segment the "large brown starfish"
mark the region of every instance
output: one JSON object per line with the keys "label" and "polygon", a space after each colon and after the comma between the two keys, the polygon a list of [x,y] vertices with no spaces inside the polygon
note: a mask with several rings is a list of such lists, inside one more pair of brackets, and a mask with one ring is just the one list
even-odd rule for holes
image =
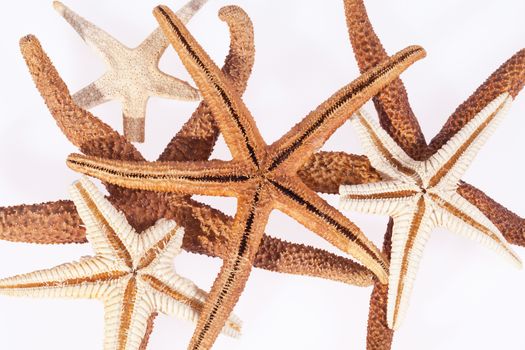
{"label": "large brown starfish", "polygon": [[356,80],[341,89],[312,112],[283,137],[268,147],[264,142],[248,110],[227,79],[186,29],[183,24],[167,7],[158,6],[154,13],[162,28],[196,83],[215,116],[233,157],[232,161],[185,162],[155,163],[114,161],[74,154],[68,158],[68,165],[73,169],[121,186],[129,188],[219,196],[234,196],[238,198],[237,213],[232,228],[228,255],[213,285],[190,345],[189,349],[207,349],[211,347],[224,323],[237,301],[249,276],[269,214],[274,209],[281,210],[337,247],[357,258],[383,281],[387,270],[382,257],[356,226],[307,187],[296,174],[300,167],[355,110],[381,89],[384,84],[391,81],[412,63],[424,56],[424,51],[418,47],[409,47],[372,69]]}
{"label": "large brown starfish", "polygon": [[[373,100],[382,126],[412,159],[426,160],[453,136],[485,106],[500,94],[508,93],[514,98],[523,87],[525,80],[525,50],[520,50],[499,68],[462,104],[455,111],[435,138],[427,145],[418,123],[409,104],[407,94],[401,80],[397,79],[380,92]],[[381,177],[370,165],[364,157],[342,153],[324,152],[317,155],[316,159],[303,174],[303,179],[311,188],[321,192],[338,193],[340,184],[355,183],[355,179],[361,179],[363,183],[380,181]],[[346,17],[351,41],[360,70],[365,71],[388,56],[370,23],[362,0],[345,0]],[[525,224],[524,220],[490,198],[478,189],[462,181],[457,192],[482,211],[496,226],[510,243],[525,246]],[[368,328],[367,350],[390,350],[394,332],[388,328],[386,320],[387,285],[376,284],[371,299]],[[390,221],[384,240],[383,251],[386,256],[390,256],[392,223]]]}

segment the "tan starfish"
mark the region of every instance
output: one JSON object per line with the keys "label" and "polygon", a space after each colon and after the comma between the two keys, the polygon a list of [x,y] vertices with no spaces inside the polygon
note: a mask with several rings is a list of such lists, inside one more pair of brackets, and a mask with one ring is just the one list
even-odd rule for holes
{"label": "tan starfish", "polygon": [[499,96],[482,110],[431,157],[424,161],[415,161],[404,152],[387,133],[361,112],[351,119],[357,129],[368,156],[374,168],[385,174],[389,180],[372,184],[341,186],[341,205],[345,209],[369,213],[389,215],[393,218],[392,245],[388,294],[387,320],[390,328],[398,329],[405,312],[424,248],[431,232],[436,227],[443,227],[489,245],[521,267],[521,260],[509,247],[503,236],[490,220],[477,208],[457,193],[460,178],[464,173],[483,144],[493,131],[510,105],[512,98],[507,92]]}
{"label": "tan starfish", "polygon": [[229,82],[178,19],[167,7],[160,6],[153,12],[211,108],[233,156],[233,161],[161,163],[118,162],[79,155],[73,155],[68,158],[68,165],[73,169],[99,178],[105,181],[129,188],[213,195],[234,196],[238,198],[237,213],[232,228],[228,255],[214,284],[189,349],[207,349],[211,347],[224,322],[236,303],[245,285],[261,240],[268,216],[273,209],[280,209],[343,251],[351,254],[358,259],[383,281],[386,275],[386,266],[381,255],[356,226],[304,185],[296,174],[301,166],[356,109],[416,60],[424,56],[424,51],[418,47],[409,47],[340,90],[311,113],[282,138],[269,146],[264,143],[247,108]]}
{"label": "tan starfish", "polygon": [[[96,254],[92,257],[85,257],[77,262],[63,264],[53,268],[7,278],[0,280],[0,293],[17,296],[86,298],[103,300],[105,307],[105,329],[104,350],[138,350],[142,345],[146,336],[148,320],[156,312],[173,315],[196,322],[202,309],[206,294],[190,281],[178,275],[173,268],[173,259],[181,250],[183,231],[173,220],[159,220],[156,224],[140,234],[131,227],[123,214],[115,209],[103,196],[90,181],[84,178],[72,185],[70,192],[80,215],[86,226],[87,236]],[[238,336],[240,331],[240,321],[234,316],[227,322],[223,331],[230,336]]]}
{"label": "tan starfish", "polygon": [[[98,79],[73,95],[75,102],[84,108],[88,109],[110,100],[116,99],[121,101],[123,107],[124,135],[131,141],[144,142],[146,105],[149,98],[153,96],[182,100],[192,101],[200,98],[198,91],[187,83],[160,71],[158,64],[161,57],[169,44],[159,27],[154,31],[136,48],[128,48],[104,31],[80,16],[57,0],[53,4],[55,8],[78,33],[85,42],[102,56],[107,64],[108,70]],[[188,22],[199,9],[205,4],[208,0],[191,0],[176,13],[183,22]]]}

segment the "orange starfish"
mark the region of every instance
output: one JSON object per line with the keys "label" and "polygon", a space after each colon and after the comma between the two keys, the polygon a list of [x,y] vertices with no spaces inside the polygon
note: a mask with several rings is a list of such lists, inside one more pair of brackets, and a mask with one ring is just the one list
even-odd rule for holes
{"label": "orange starfish", "polygon": [[411,64],[425,55],[421,47],[410,47],[400,52],[341,89],[312,112],[283,137],[268,147],[260,135],[253,119],[240,97],[228,81],[171,10],[163,6],[155,8],[154,14],[211,108],[233,156],[233,161],[226,161],[153,163],[113,161],[79,155],[71,155],[68,159],[68,164],[71,168],[120,186],[137,189],[220,196],[234,196],[238,198],[237,213],[232,228],[228,255],[213,286],[189,347],[191,349],[207,349],[211,347],[224,323],[237,301],[247,280],[262,238],[264,228],[270,213],[273,209],[281,210],[340,249],[354,256],[378,276],[380,281],[385,281],[387,268],[380,253],[355,225],[304,185],[296,173],[304,163],[352,113]]}

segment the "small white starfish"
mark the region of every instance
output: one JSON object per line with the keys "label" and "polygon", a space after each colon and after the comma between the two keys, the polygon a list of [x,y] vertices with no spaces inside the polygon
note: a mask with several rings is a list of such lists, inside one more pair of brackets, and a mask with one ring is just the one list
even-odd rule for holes
{"label": "small white starfish", "polygon": [[[147,101],[152,96],[191,101],[200,99],[199,92],[188,83],[160,71],[158,67],[159,60],[169,44],[162,31],[158,28],[153,32],[136,48],[128,48],[104,31],[80,16],[58,1],[54,1],[53,6],[77,32],[85,42],[102,56],[109,69],[98,79],[73,95],[74,101],[83,108],[88,109],[110,100],[117,99],[121,101],[123,108],[124,134],[130,141],[139,142],[144,142],[145,117]],[[176,13],[185,24],[208,0],[191,0]]]}
{"label": "small white starfish", "polygon": [[[86,227],[87,237],[97,254],[93,257],[82,258],[79,262],[68,263],[49,269],[34,272],[0,280],[0,293],[14,296],[92,298],[103,300],[105,305],[105,350],[138,350],[144,339],[149,318],[157,312],[173,315],[196,322],[207,295],[190,281],[176,274],[173,265],[173,259],[180,252],[183,234],[183,229],[170,220],[160,220],[153,226],[139,234],[129,225],[123,213],[116,210],[104,197],[89,180],[83,178],[71,186],[71,194],[80,216]],[[238,336],[240,332],[240,321],[233,315],[222,331],[229,336]]]}
{"label": "small white starfish", "polygon": [[500,232],[482,212],[456,192],[460,178],[464,173],[481,147],[492,132],[509,107],[512,100],[511,96],[505,92],[488,105],[466,125],[437,152],[426,161],[416,161],[410,158],[385,131],[361,112],[352,117],[351,121],[357,129],[362,143],[373,166],[389,180],[383,182],[359,185],[341,185],[341,208],[362,212],[389,215],[394,219],[388,295],[387,320],[390,328],[397,329],[406,311],[408,301],[424,247],[432,230],[436,227],[444,227],[451,231],[468,236],[488,245],[509,258],[521,268],[521,262],[518,256],[513,252]]}

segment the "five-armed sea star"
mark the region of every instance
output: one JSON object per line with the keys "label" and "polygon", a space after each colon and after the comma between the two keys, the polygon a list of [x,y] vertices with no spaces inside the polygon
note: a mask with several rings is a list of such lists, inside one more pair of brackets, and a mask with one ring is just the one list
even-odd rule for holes
{"label": "five-armed sea star", "polygon": [[[112,99],[116,99],[122,102],[124,126],[124,135],[131,141],[144,142],[146,105],[149,98],[153,96],[183,100],[198,100],[200,96],[197,90],[187,83],[160,71],[158,64],[161,57],[169,44],[159,27],[154,31],[136,48],[128,48],[104,31],[78,15],[59,1],[54,1],[54,7],[77,32],[87,44],[95,49],[104,59],[108,67],[107,71],[97,80],[73,95],[75,102],[84,108],[88,109]],[[208,0],[191,0],[178,11],[177,16],[186,24],[200,8],[205,4]]]}
{"label": "five-armed sea star", "polygon": [[[71,195],[81,217],[86,226],[87,236],[96,254],[92,257],[84,257],[78,262],[63,264],[53,268],[7,278],[0,280],[0,293],[14,296],[89,298],[104,300],[105,310],[105,331],[104,350],[138,350],[142,345],[147,334],[148,320],[157,312],[173,315],[196,322],[206,299],[206,294],[190,281],[178,275],[173,268],[173,260],[181,250],[183,231],[174,221],[162,219],[140,234],[131,227],[123,214],[114,208],[102,195],[91,182],[84,178],[72,185]],[[237,337],[240,333],[240,323],[234,315],[228,321],[223,330],[225,334]]]}
{"label": "five-armed sea star", "polygon": [[393,217],[392,246],[388,292],[387,322],[392,329],[398,329],[405,312],[423,251],[432,229],[441,226],[485,243],[511,258],[521,268],[521,260],[509,247],[504,237],[489,219],[477,208],[456,192],[461,178],[481,146],[490,135],[510,105],[512,99],[507,92],[490,103],[471,120],[431,157],[424,161],[416,161],[409,157],[382,128],[360,112],[350,119],[358,130],[361,141],[374,168],[385,174],[390,180],[370,184],[341,186],[341,204],[344,209],[387,215]]}
{"label": "five-armed sea star", "polygon": [[207,349],[211,347],[224,322],[236,303],[248,278],[270,212],[274,209],[281,210],[337,247],[357,258],[383,281],[387,270],[381,255],[372,243],[368,241],[356,226],[304,185],[296,173],[304,163],[349,116],[387,83],[391,81],[412,63],[424,56],[424,51],[419,47],[410,47],[395,55],[340,90],[311,113],[282,138],[269,146],[264,143],[247,108],[229,82],[174,14],[168,8],[160,6],[153,12],[211,108],[233,156],[233,161],[161,163],[118,162],[79,155],[73,155],[68,158],[68,164],[71,168],[99,178],[105,181],[129,188],[237,197],[238,201],[236,218],[232,226],[229,254],[213,286],[189,348],[194,349]]}

